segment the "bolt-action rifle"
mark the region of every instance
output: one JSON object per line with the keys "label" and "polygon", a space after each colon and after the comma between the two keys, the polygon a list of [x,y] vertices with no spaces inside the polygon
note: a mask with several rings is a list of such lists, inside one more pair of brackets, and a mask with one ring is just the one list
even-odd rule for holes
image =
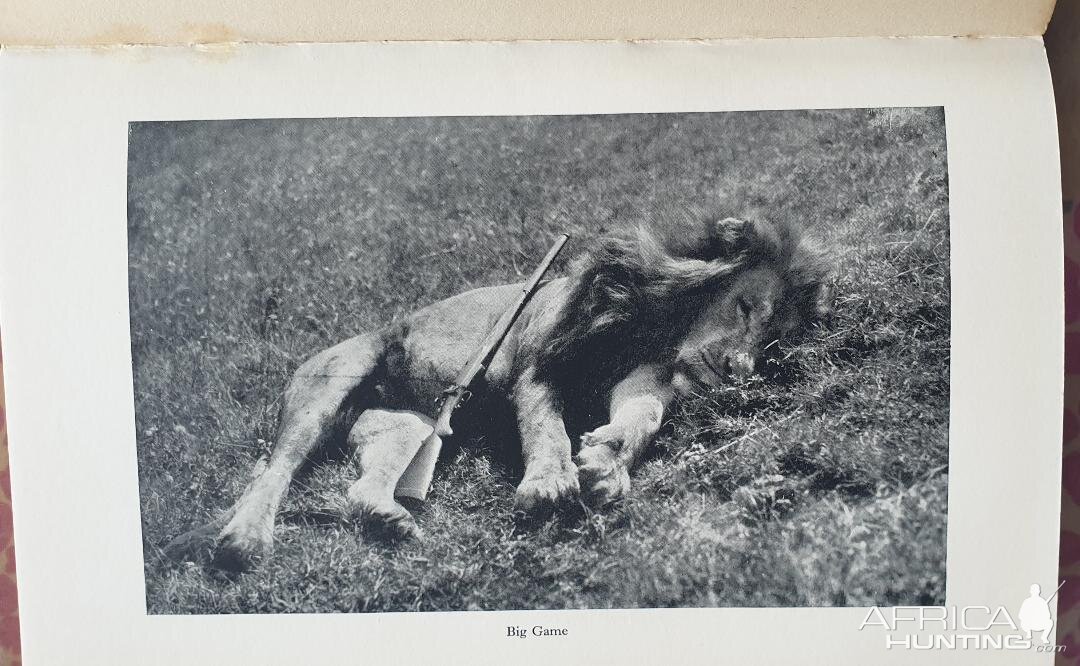
{"label": "bolt-action rifle", "polygon": [[418,451],[398,482],[396,489],[396,495],[425,500],[428,493],[443,439],[453,434],[451,418],[455,410],[471,396],[470,389],[478,376],[485,372],[503,340],[537,289],[544,275],[569,238],[569,234],[561,234],[528,280],[522,287],[521,293],[513,305],[505,311],[483,341],[480,347],[458,376],[453,384],[444,390],[439,398],[437,414],[431,434],[426,437]]}

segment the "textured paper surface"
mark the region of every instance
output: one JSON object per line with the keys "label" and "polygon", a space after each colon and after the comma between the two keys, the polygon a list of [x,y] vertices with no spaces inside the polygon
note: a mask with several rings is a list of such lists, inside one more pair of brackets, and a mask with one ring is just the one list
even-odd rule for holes
{"label": "textured paper surface", "polygon": [[[949,139],[954,315],[948,604],[1013,605],[1031,582],[1056,578],[1060,481],[1061,347],[1060,198],[1050,85],[1041,40],[933,40],[753,41],[717,44],[247,46],[227,53],[168,49],[3,54],[0,83],[6,91],[0,136],[10,158],[0,163],[0,220],[4,345],[26,663],[137,663],[397,663],[435,660],[456,663],[643,662],[716,663],[907,663],[912,653],[885,651],[880,635],[857,631],[864,609],[703,609],[234,617],[149,617],[145,615],[134,446],[126,276],[126,128],[129,120],[196,118],[459,114],[569,113],[945,105]],[[572,639],[543,644],[507,642],[504,625],[553,619],[572,628]],[[920,653],[920,663],[1012,663],[1016,655],[981,651]]]}
{"label": "textured paper surface", "polygon": [[336,0],[302,8],[280,0],[194,0],[177,4],[148,0],[93,0],[89,2],[24,0],[1,0],[0,45],[47,45],[174,44],[234,42],[335,42],[389,40],[501,40],[674,39],[749,37],[923,36],[942,35],[1042,35],[1055,0],[784,0],[678,0],[672,3],[653,0],[578,2],[571,0],[497,0],[398,2],[383,0]]}

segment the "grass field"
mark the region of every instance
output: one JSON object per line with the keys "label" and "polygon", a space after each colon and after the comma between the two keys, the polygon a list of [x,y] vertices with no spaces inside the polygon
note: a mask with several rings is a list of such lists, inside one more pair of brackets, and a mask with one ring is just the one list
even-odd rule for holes
{"label": "grass field", "polygon": [[[379,119],[133,124],[130,138],[129,223],[131,322],[148,611],[152,613],[228,613],[613,607],[943,604],[945,587],[950,323],[947,167],[942,111],[898,109],[574,117]],[[317,350],[470,287],[521,280],[562,229],[575,234],[567,259],[601,233],[703,201],[737,211],[751,206],[802,222],[833,249],[835,316],[796,347],[785,350],[785,372],[725,388],[680,404],[664,427],[655,450],[633,476],[632,497],[609,511],[560,516],[527,528],[515,523],[510,504],[520,471],[500,462],[483,439],[468,443],[439,469],[430,502],[417,518],[428,537],[424,543],[389,548],[339,520],[345,490],[357,473],[351,461],[322,463],[294,484],[276,528],[274,556],[234,581],[194,564],[174,564],[160,553],[167,540],[217,515],[239,495],[256,460],[272,443],[280,394],[293,368]]]}

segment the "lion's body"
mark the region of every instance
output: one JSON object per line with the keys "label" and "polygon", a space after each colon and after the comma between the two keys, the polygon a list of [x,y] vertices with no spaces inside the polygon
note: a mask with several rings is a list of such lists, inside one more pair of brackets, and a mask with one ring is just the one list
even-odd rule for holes
{"label": "lion's body", "polygon": [[[383,333],[386,356],[383,365],[384,399],[389,406],[430,412],[442,391],[452,384],[500,317],[521,293],[522,284],[510,284],[471,290],[420,309]],[[568,280],[560,278],[542,285],[529,301],[484,373],[482,387],[473,391],[473,398],[483,401],[486,392],[491,391],[501,396],[511,390],[517,372],[530,365],[539,345],[555,322],[555,316],[565,300]]]}
{"label": "lion's body", "polygon": [[[455,436],[471,435],[484,428],[505,427],[516,436],[498,439],[519,448],[524,468],[515,499],[517,509],[530,512],[552,508],[581,493],[601,506],[629,492],[630,471],[662,423],[664,413],[676,393],[694,385],[718,385],[730,375],[749,373],[763,350],[788,331],[803,324],[819,301],[824,271],[816,255],[790,227],[728,219],[706,223],[693,247],[683,238],[666,244],[644,232],[632,239],[609,239],[577,265],[570,276],[545,282],[534,294],[493,358],[460,420],[455,416]],[[406,538],[419,533],[410,513],[394,499],[395,486],[431,427],[430,415],[439,396],[455,379],[498,319],[520,293],[521,285],[510,284],[472,290],[425,307],[380,332],[360,335],[314,355],[299,367],[285,392],[279,431],[272,457],[232,508],[211,525],[174,540],[169,549],[180,557],[209,544],[218,567],[240,570],[271,547],[275,515],[292,479],[313,451],[341,441],[355,448],[361,476],[348,491],[350,513]],[[583,445],[575,460],[572,440],[580,436]]]}

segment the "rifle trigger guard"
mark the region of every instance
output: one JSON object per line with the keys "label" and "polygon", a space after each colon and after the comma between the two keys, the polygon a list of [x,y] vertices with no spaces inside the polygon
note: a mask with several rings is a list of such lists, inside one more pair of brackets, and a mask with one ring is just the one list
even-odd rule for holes
{"label": "rifle trigger guard", "polygon": [[446,400],[453,395],[460,392],[460,397],[455,408],[459,407],[467,402],[472,396],[472,392],[466,388],[456,385],[445,388],[438,397],[434,400],[436,410],[441,409]]}

